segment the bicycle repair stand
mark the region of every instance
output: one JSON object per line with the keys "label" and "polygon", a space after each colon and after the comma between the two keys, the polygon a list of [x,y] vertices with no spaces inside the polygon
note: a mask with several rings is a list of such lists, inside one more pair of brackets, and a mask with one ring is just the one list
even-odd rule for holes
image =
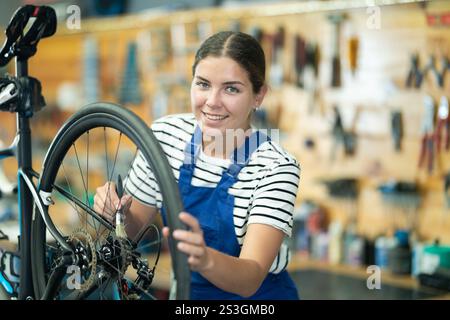
{"label": "bicycle repair stand", "polygon": [[[2,78],[0,84],[0,110],[13,112],[17,113],[17,136],[11,147],[0,152],[0,160],[4,158],[17,155],[18,165],[24,171],[18,173],[19,215],[20,226],[19,247],[21,260],[20,265],[20,280],[19,299],[32,299],[34,295],[30,254],[31,221],[33,212],[33,199],[22,174],[33,175],[31,148],[32,150],[30,125],[29,120],[33,113],[45,106],[45,102],[41,92],[41,83],[36,79],[28,76],[28,59],[36,53],[39,39],[52,36],[56,31],[57,21],[54,9],[46,6],[25,5],[15,12],[5,32],[6,40],[0,52],[0,66],[5,66],[15,56],[15,63],[16,73],[15,77]],[[31,18],[35,18],[28,30],[24,35],[24,31]]]}

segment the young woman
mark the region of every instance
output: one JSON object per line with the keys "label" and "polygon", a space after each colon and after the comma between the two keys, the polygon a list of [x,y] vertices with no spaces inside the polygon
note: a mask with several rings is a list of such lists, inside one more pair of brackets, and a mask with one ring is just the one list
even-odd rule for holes
{"label": "young woman", "polygon": [[[251,128],[251,118],[253,113],[261,104],[267,91],[265,80],[265,59],[263,50],[255,39],[246,34],[238,32],[220,32],[207,39],[196,52],[191,89],[192,114],[171,115],[155,121],[151,128],[160,142],[172,168],[179,187],[185,209],[178,217],[190,227],[188,231],[163,229],[165,236],[173,231],[173,237],[181,241],[177,248],[188,255],[188,262],[192,270],[191,299],[298,299],[297,289],[285,269],[290,257],[284,238],[291,235],[293,219],[292,215],[299,182],[299,166],[294,157],[265,135]],[[162,207],[162,199],[149,167],[143,158],[137,157],[126,183],[127,194],[120,201],[114,191],[114,183],[108,183],[97,189],[94,209],[113,222],[117,206],[121,204],[126,215],[127,234],[133,235],[156,214],[157,210]],[[111,195],[111,199],[106,199],[106,194]]]}

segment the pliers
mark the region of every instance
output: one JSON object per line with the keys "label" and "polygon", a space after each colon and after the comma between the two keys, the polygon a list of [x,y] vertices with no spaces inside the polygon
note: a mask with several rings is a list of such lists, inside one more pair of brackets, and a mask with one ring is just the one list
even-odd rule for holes
{"label": "pliers", "polygon": [[423,167],[427,159],[428,161],[427,165],[428,169],[428,172],[431,173],[433,169],[434,153],[434,117],[435,105],[432,97],[428,95],[424,97],[424,117],[422,121],[421,131],[422,133],[421,149],[419,157],[419,162],[418,164],[419,168]]}
{"label": "pliers", "polygon": [[429,58],[428,62],[424,69],[422,73],[420,82],[417,87],[420,87],[422,81],[426,76],[428,72],[431,72],[440,88],[444,88],[444,79],[446,71],[448,67],[448,60],[446,57],[442,57],[441,62],[441,70],[438,70],[437,66],[436,65],[436,60],[434,55],[430,55]]}
{"label": "pliers", "polygon": [[449,150],[450,146],[450,142],[449,135],[450,137],[449,116],[449,102],[446,96],[442,96],[440,102],[438,110],[437,126],[436,127],[435,137],[436,149],[438,153],[441,151],[442,131],[445,130],[445,135],[444,140],[445,150]]}
{"label": "pliers", "polygon": [[411,57],[410,63],[411,63],[410,69],[407,76],[406,83],[406,87],[410,88],[411,87],[419,88],[421,84],[423,76],[423,75],[419,68],[419,55],[416,53],[412,54]]}

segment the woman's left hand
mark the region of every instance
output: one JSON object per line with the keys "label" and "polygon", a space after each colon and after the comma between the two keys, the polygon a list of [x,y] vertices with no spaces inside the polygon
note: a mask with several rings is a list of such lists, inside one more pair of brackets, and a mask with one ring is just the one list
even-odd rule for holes
{"label": "woman's left hand", "polygon": [[[203,232],[197,219],[187,212],[181,212],[179,215],[180,220],[186,224],[191,230],[174,230],[172,234],[173,238],[179,241],[177,247],[177,249],[187,254],[188,256],[188,262],[192,270],[195,271],[200,272],[211,268],[213,263],[212,259],[203,237]],[[168,227],[163,227],[163,236],[168,237],[170,231]]]}

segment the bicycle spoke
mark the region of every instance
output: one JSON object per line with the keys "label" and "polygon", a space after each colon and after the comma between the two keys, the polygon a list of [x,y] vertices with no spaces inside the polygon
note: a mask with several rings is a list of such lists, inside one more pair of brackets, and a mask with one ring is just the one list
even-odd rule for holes
{"label": "bicycle spoke", "polygon": [[65,197],[71,199],[77,205],[84,210],[88,214],[92,216],[99,222],[109,229],[114,229],[112,224],[108,221],[102,217],[97,214],[94,210],[85,204],[80,200],[79,200],[71,194],[62,188],[57,185],[52,186]]}
{"label": "bicycle spoke", "polygon": [[[109,172],[109,167],[108,154],[106,136],[106,127],[103,127],[104,144],[105,150],[106,169],[106,177],[109,182],[110,177]],[[102,213],[103,216],[105,210],[105,206],[103,206]],[[104,229],[103,232],[99,235],[102,236],[105,231]],[[107,198],[109,194],[109,188],[107,192]],[[110,235],[110,234],[111,233],[107,234]]]}
{"label": "bicycle spoke", "polygon": [[[122,134],[120,131],[119,139],[115,154],[112,170],[109,177],[108,176],[108,181],[112,181],[113,175],[114,177],[114,172],[118,155],[118,153],[120,146],[122,135]],[[107,198],[111,198],[109,196],[109,193],[110,189],[108,188],[107,194]],[[111,203],[110,204],[111,206]]]}
{"label": "bicycle spoke", "polygon": [[[87,134],[87,143],[86,162],[86,180],[87,190],[89,190],[89,164],[90,138],[90,132],[88,129]],[[93,225],[91,225],[93,228],[96,234],[96,238],[98,238],[98,229],[96,226],[96,224],[94,218],[91,216],[92,221]],[[89,198],[89,194],[87,194],[88,198],[88,202],[90,207],[93,208],[93,203],[92,206]],[[88,217],[85,218],[88,219]]]}
{"label": "bicycle spoke", "polygon": [[[78,209],[78,207],[74,202],[73,200],[69,199],[68,203],[75,209],[79,217],[80,221],[84,220],[82,215]],[[71,186],[71,182],[70,184],[68,177],[67,179],[67,175],[64,164],[62,161],[62,166],[64,175],[67,185],[68,185],[70,194],[74,194],[73,193]],[[61,194],[62,194],[56,187],[55,189]],[[87,216],[86,219],[87,221]]]}
{"label": "bicycle spoke", "polygon": [[[119,136],[119,140],[117,146],[114,159],[112,170],[110,174],[107,178],[108,184],[111,180],[112,182],[112,177],[113,177],[117,159],[121,141],[122,136],[122,132],[120,132]],[[112,204],[110,196],[110,189],[108,185],[108,187],[106,197],[106,199],[109,199],[110,203],[109,203],[112,208]],[[104,206],[102,214],[103,213],[105,208]]]}
{"label": "bicycle spoke", "polygon": [[[134,153],[133,157],[128,167],[129,168],[125,179],[123,180],[126,186],[126,184],[127,180],[131,171],[132,164],[133,164],[137,156],[139,150],[138,150],[137,146],[136,149]],[[104,229],[100,235],[100,236],[104,236],[103,235],[105,231]],[[103,214],[104,212],[105,206],[103,209]],[[105,151],[106,149],[106,144],[105,146]],[[108,191],[109,193],[109,188]],[[108,196],[108,193],[107,194]],[[126,231],[126,228],[125,229]]]}
{"label": "bicycle spoke", "polygon": [[73,143],[72,145],[74,148],[77,162],[79,170],[80,170],[83,186],[84,187],[86,200],[88,200],[88,193],[87,188],[85,183],[84,178],[83,172],[80,164],[77,150],[75,144]]}

